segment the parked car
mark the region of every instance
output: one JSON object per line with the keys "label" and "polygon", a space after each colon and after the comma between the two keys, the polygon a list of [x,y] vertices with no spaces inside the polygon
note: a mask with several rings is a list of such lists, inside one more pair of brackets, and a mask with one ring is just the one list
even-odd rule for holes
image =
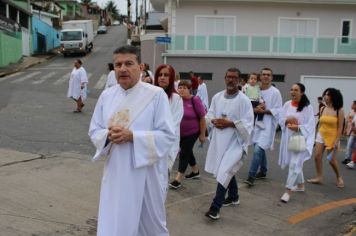
{"label": "parked car", "polygon": [[118,21],[114,21],[112,25],[116,26],[120,25],[120,22]]}
{"label": "parked car", "polygon": [[103,25],[102,25],[98,27],[97,33],[100,34],[106,34],[107,32],[107,27]]}

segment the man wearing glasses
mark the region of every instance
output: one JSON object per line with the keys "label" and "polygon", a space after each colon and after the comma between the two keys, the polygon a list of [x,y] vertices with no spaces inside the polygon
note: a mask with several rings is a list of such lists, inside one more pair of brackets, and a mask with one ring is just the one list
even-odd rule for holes
{"label": "man wearing glasses", "polygon": [[273,148],[274,139],[277,126],[277,120],[276,116],[282,107],[282,98],[280,92],[276,87],[272,86],[272,70],[269,68],[263,68],[260,74],[261,84],[260,88],[261,96],[265,103],[263,103],[254,108],[254,112],[258,114],[264,114],[263,123],[264,128],[258,127],[260,126],[255,126],[253,131],[252,138],[252,143],[254,146],[253,158],[251,164],[248,177],[245,181],[250,187],[254,185],[254,180],[261,179],[265,179],[267,174],[267,160],[265,151]]}
{"label": "man wearing glasses", "polygon": [[[239,204],[239,199],[237,183],[235,176],[236,172],[240,169],[247,155],[247,151],[253,127],[253,109],[249,98],[241,92],[239,92],[240,72],[237,68],[229,68],[225,75],[225,83],[226,89],[218,93],[212,98],[212,102],[206,117],[207,122],[211,128],[211,139],[206,159],[205,170],[215,176],[218,183],[217,186],[216,194],[206,215],[211,219],[216,220],[220,218],[220,207]],[[228,197],[225,198],[226,192]]]}

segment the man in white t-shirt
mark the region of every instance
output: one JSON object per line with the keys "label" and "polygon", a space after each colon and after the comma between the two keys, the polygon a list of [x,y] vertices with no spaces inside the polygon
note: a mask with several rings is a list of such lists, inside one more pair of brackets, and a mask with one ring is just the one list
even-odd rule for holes
{"label": "man in white t-shirt", "polygon": [[279,90],[272,85],[272,79],[273,77],[271,68],[262,68],[260,76],[261,79],[260,94],[264,102],[254,108],[254,112],[258,114],[264,114],[263,121],[263,128],[259,126],[255,126],[253,131],[252,138],[252,143],[254,147],[253,158],[251,163],[248,177],[245,181],[249,186],[253,186],[255,179],[262,179],[266,178],[267,170],[267,159],[265,151],[268,150],[273,149],[273,144],[277,126],[277,116],[280,111],[282,107],[282,98]]}

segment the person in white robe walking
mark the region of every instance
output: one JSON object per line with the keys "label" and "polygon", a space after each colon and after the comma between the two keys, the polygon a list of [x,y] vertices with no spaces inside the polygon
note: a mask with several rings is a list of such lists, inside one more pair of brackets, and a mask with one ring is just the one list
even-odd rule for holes
{"label": "person in white robe walking", "polygon": [[[237,68],[231,68],[226,71],[225,80],[226,90],[219,92],[212,99],[212,103],[206,116],[207,124],[211,127],[210,138],[210,143],[206,159],[205,171],[212,174],[216,177],[218,183],[215,197],[208,211],[205,215],[211,219],[216,220],[220,218],[220,208],[223,206],[235,205],[239,204],[238,188],[235,175],[242,165],[247,156],[247,150],[249,143],[250,137],[253,127],[253,109],[249,98],[238,89],[240,72]],[[225,199],[226,192],[229,196]]]}
{"label": "person in white robe walking", "polygon": [[280,111],[282,107],[282,97],[279,90],[272,85],[272,80],[273,76],[271,68],[262,68],[260,75],[261,84],[260,89],[260,93],[261,97],[264,102],[253,109],[256,114],[264,114],[262,122],[264,124],[259,126],[255,125],[252,136],[253,152],[253,156],[248,175],[248,178],[244,181],[249,187],[253,186],[256,179],[262,179],[266,178],[267,172],[267,161],[266,150],[273,150],[274,139],[278,122],[277,116]]}
{"label": "person in white robe walking", "polygon": [[[280,124],[282,133],[280,145],[279,159],[278,163],[282,169],[289,165],[288,176],[286,183],[286,190],[280,200],[285,203],[289,201],[292,191],[300,192],[304,192],[305,188],[304,186],[303,163],[311,158],[314,144],[315,130],[315,125],[314,112],[309,100],[305,94],[305,87],[302,83],[297,83],[292,86],[290,93],[291,100],[286,102],[278,117],[279,124]],[[305,140],[306,146],[306,150],[297,152],[288,150],[289,141],[292,136],[298,134],[302,135]]]}
{"label": "person in white robe walking", "polygon": [[139,50],[132,46],[124,46],[114,50],[114,65],[119,85],[104,90],[98,99],[90,125],[89,135],[97,150],[92,160],[106,159],[101,186],[98,221],[97,236],[169,236],[166,224],[166,216],[164,204],[166,195],[167,187],[163,187],[162,183],[168,181],[167,175],[161,175],[160,166],[164,166],[167,171],[167,161],[168,153],[175,139],[173,121],[170,110],[168,98],[163,89],[140,81]]}
{"label": "person in white robe walking", "polygon": [[87,91],[88,77],[86,71],[83,67],[82,65],[82,61],[78,58],[74,63],[74,67],[70,75],[69,86],[67,93],[67,97],[72,99],[76,102],[77,106],[76,110],[73,112],[77,113],[81,112],[85,104],[83,103],[85,99],[86,101],[87,95]]}
{"label": "person in white robe walking", "polygon": [[172,114],[174,127],[175,127],[175,141],[173,145],[170,150],[168,158],[168,167],[169,171],[171,171],[176,158],[179,151],[180,135],[180,124],[184,113],[183,106],[183,101],[179,94],[176,91],[174,86],[175,72],[174,68],[171,65],[163,64],[158,66],[155,72],[155,77],[154,84],[162,88],[166,93],[169,99],[170,106]]}
{"label": "person in white robe walking", "polygon": [[117,83],[114,67],[113,63],[108,63],[108,67],[109,73],[107,76],[107,80],[105,86],[104,90],[105,89],[106,89],[113,86],[117,85]]}
{"label": "person in white robe walking", "polygon": [[202,76],[198,76],[199,85],[198,87],[197,96],[199,96],[204,105],[204,106],[206,110],[207,111],[209,107],[209,99],[208,94],[207,87],[202,78],[200,77]]}

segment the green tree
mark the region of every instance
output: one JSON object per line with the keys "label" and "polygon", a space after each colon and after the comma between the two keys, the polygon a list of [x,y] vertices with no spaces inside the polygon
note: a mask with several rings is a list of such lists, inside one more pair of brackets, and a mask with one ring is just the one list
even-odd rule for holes
{"label": "green tree", "polygon": [[88,5],[91,3],[91,0],[81,0],[82,3]]}
{"label": "green tree", "polygon": [[119,12],[115,3],[113,0],[109,0],[111,1],[108,1],[105,8],[108,12],[112,13],[114,18],[117,19],[119,16]]}

